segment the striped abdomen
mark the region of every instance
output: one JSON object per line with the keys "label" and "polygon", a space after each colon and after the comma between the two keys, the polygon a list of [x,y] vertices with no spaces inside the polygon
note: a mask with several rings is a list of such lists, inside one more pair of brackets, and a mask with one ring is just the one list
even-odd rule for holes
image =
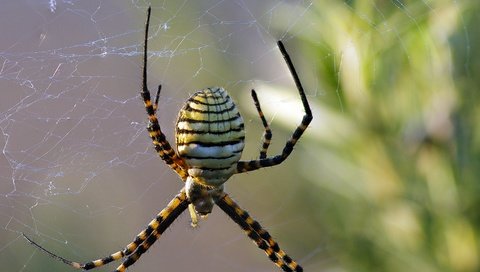
{"label": "striped abdomen", "polygon": [[245,133],[243,120],[234,103],[227,93],[223,88],[214,87],[195,92],[186,102],[184,107],[180,110],[176,126],[176,142],[179,156],[184,159],[188,166],[188,173],[195,181],[208,186],[218,186],[224,183],[236,170],[236,164],[239,160],[244,147],[244,141]]}

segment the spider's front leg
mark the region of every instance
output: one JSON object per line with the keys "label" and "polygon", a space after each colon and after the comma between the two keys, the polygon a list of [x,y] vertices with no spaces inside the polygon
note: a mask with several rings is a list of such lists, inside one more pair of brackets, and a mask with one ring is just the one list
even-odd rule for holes
{"label": "spider's front leg", "polygon": [[287,272],[293,272],[291,271],[300,272],[304,269],[299,265],[286,254],[273,239],[267,231],[255,220],[248,214],[248,212],[239,207],[225,192],[216,202],[216,203],[228,216],[244,230],[248,237],[254,241],[260,249],[264,251],[270,260],[283,270]]}
{"label": "spider's front leg", "polygon": [[117,268],[114,272],[121,272],[125,271],[128,267],[132,265],[155,243],[161,236],[166,229],[173,223],[179,215],[185,211],[187,207],[190,203],[187,197],[184,189],[167,205],[167,207],[160,212],[156,219],[152,220],[145,231],[140,234],[146,234],[141,236],[142,240],[138,247],[134,248],[132,246],[133,252],[129,249],[129,253],[125,261],[119,266]]}
{"label": "spider's front leg", "polygon": [[127,256],[127,259],[114,271],[123,271],[137,260],[160,236],[170,225],[187,207],[189,203],[184,188],[180,193],[175,196],[168,204],[166,208],[161,211],[148,225],[146,229],[141,232],[135,237],[134,241],[129,244],[122,250],[116,252],[106,257],[84,263],[75,262],[62,257],[46,249],[23,234],[25,239],[40,250],[53,258],[58,260],[76,269],[90,270],[107,264]]}

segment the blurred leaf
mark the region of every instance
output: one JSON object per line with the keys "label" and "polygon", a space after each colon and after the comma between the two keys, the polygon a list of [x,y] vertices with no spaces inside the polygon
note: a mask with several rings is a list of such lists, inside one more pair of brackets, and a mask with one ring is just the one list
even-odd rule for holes
{"label": "blurred leaf", "polygon": [[479,2],[466,1],[316,1],[305,21],[311,24],[300,33],[304,51],[317,66],[320,89],[326,95],[317,97],[318,106],[312,127],[307,131],[308,147],[303,163],[297,165],[311,182],[307,203],[314,208],[306,208],[321,231],[305,235],[321,236],[326,248],[325,259],[333,257],[336,261],[323,265],[336,270],[359,271],[480,271],[479,251],[480,219],[478,209],[480,202],[479,137],[480,112],[478,107],[479,65],[478,51],[479,39]]}

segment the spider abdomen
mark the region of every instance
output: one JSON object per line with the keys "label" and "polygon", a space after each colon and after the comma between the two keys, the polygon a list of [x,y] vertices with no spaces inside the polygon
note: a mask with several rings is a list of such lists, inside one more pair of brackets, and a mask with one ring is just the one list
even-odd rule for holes
{"label": "spider abdomen", "polygon": [[233,174],[236,169],[236,164],[239,160],[244,147],[244,141],[245,133],[243,120],[235,104],[223,88],[215,87],[211,87],[194,93],[187,101],[182,109],[180,110],[176,126],[176,142],[179,156],[184,159],[188,166],[188,172],[196,181],[205,185],[214,186],[218,186],[222,184]]}

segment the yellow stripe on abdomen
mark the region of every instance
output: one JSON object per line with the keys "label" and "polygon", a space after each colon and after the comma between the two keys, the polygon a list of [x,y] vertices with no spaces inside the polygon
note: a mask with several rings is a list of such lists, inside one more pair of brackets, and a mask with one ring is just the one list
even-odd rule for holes
{"label": "yellow stripe on abdomen", "polygon": [[176,142],[179,155],[185,160],[189,168],[189,175],[193,177],[196,181],[206,185],[215,186],[221,185],[224,182],[232,175],[236,168],[236,164],[239,160],[244,147],[244,141],[245,133],[243,120],[234,103],[223,88],[214,87],[199,91],[192,95],[187,101],[184,107],[180,110],[176,127]]}

